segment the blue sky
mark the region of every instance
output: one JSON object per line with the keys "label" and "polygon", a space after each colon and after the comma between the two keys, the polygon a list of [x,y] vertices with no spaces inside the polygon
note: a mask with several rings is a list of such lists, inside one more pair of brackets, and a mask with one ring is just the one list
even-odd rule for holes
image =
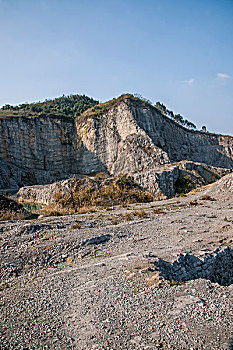
{"label": "blue sky", "polygon": [[0,105],[36,101],[68,94],[83,93],[104,102],[125,92],[139,93],[154,102],[159,101],[163,103],[169,108],[192,121],[199,127],[206,125],[209,131],[229,134],[233,135],[233,0],[77,0],[0,0]]}

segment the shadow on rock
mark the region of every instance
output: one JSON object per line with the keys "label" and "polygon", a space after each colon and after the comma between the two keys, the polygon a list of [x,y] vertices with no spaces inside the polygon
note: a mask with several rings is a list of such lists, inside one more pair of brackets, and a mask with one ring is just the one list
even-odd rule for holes
{"label": "shadow on rock", "polygon": [[[201,278],[209,280],[212,282],[217,283],[223,286],[228,286],[233,283],[233,252],[232,248],[228,247],[220,252],[218,248],[212,253],[207,255],[202,259],[190,254],[180,254],[177,260],[172,263],[167,262],[163,259],[159,259],[154,265],[159,269],[161,276],[170,281],[187,281]],[[233,343],[232,348],[233,350]]]}

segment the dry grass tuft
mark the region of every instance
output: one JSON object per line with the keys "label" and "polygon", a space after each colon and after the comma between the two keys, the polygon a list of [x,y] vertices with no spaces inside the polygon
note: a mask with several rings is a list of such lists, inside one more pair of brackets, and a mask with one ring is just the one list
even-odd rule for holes
{"label": "dry grass tuft", "polygon": [[[100,173],[95,176],[95,178],[76,178],[70,179],[69,188],[69,192],[63,193],[62,190],[57,190],[54,194],[54,202],[45,208],[46,215],[50,216],[53,215],[61,215],[78,213],[79,214],[94,212],[98,207],[110,209],[115,205],[127,205],[133,203],[151,202],[155,199],[152,194],[141,189],[139,185],[135,183],[132,177],[125,175],[121,175],[115,178],[111,177],[104,173]],[[130,216],[126,216],[126,220],[131,220]]]}
{"label": "dry grass tuft", "polygon": [[72,225],[71,228],[72,229],[81,229],[82,227],[81,223],[79,222],[77,223]]}
{"label": "dry grass tuft", "polygon": [[196,206],[200,204],[196,201],[198,200],[193,200],[195,201],[190,201],[189,205],[190,205],[191,207]]}
{"label": "dry grass tuft", "polygon": [[133,213],[126,213],[125,216],[125,220],[128,221],[133,220],[134,216]]}
{"label": "dry grass tuft", "polygon": [[119,222],[115,217],[112,221],[112,225],[117,225]]}
{"label": "dry grass tuft", "polygon": [[163,210],[160,208],[156,208],[153,210],[154,214],[165,214],[164,210]]}
{"label": "dry grass tuft", "polygon": [[209,195],[205,195],[200,198],[202,200],[216,201],[217,200]]}

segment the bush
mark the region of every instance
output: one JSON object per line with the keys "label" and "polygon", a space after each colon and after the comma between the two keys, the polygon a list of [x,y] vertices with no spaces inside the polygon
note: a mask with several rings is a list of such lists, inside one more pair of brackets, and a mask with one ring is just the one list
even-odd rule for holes
{"label": "bush", "polygon": [[56,191],[54,195],[54,204],[47,206],[47,212],[56,211],[71,213],[77,212],[80,213],[81,211],[86,212],[90,211],[90,208],[102,207],[111,207],[115,205],[126,205],[132,203],[139,203],[150,202],[154,200],[154,198],[152,194],[141,189],[139,185],[134,182],[133,178],[126,175],[122,175],[115,178],[106,176],[101,174],[97,176],[93,179],[88,177],[71,179],[69,192],[63,195],[60,191]]}

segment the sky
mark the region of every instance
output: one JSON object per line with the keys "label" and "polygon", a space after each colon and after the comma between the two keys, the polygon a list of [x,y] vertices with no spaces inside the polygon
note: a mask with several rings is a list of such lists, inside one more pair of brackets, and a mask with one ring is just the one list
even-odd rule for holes
{"label": "sky", "polygon": [[17,104],[42,100],[70,94],[85,94],[103,102],[125,93],[137,93],[154,102],[159,101],[175,112],[195,123],[199,129],[205,124],[208,131],[233,135],[233,0],[36,0],[0,0],[0,106],[7,104]]}

